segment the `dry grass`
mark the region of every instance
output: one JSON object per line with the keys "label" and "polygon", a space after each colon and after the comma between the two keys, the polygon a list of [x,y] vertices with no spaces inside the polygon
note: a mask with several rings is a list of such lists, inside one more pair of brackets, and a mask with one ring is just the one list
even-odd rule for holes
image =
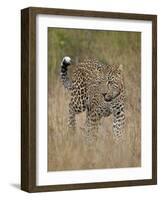
{"label": "dry grass", "polygon": [[[141,164],[141,128],[140,99],[140,47],[133,48],[130,47],[120,54],[120,50],[116,51],[115,47],[108,49],[108,61],[112,63],[120,63],[124,65],[126,94],[127,98],[126,105],[126,125],[125,130],[126,133],[121,141],[117,143],[113,140],[112,133],[112,117],[102,119],[98,134],[98,138],[96,142],[94,142],[92,148],[86,140],[82,128],[85,122],[85,112],[77,116],[77,129],[75,134],[70,134],[67,127],[68,115],[68,105],[70,98],[68,91],[64,89],[62,84],[59,79],[59,73],[54,70],[49,70],[48,103],[48,171],[67,170],[89,169],[104,168],[111,168],[134,167],[139,167]],[[49,64],[53,58],[49,52]],[[102,53],[105,58],[106,53],[107,53],[105,49]],[[53,51],[50,45],[49,47],[49,51]],[[101,48],[104,48],[103,43]],[[132,39],[135,39],[134,35]]]}

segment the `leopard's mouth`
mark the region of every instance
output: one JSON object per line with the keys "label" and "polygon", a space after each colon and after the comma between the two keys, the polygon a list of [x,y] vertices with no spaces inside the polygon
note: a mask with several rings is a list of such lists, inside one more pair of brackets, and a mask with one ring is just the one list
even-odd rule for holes
{"label": "leopard's mouth", "polygon": [[102,93],[103,96],[105,101],[108,102],[112,101],[113,97],[112,99],[112,96],[108,96],[107,93]]}
{"label": "leopard's mouth", "polygon": [[113,99],[117,98],[120,94],[120,92],[117,93],[112,95],[108,95],[107,93],[102,93],[103,96],[105,101],[107,102],[111,102]]}

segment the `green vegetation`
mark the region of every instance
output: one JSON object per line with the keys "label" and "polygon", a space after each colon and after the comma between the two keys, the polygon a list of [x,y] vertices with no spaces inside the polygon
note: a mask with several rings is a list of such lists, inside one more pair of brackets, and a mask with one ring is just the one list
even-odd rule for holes
{"label": "green vegetation", "polygon": [[70,56],[74,62],[78,62],[87,57],[96,58],[106,63],[115,61],[124,64],[128,64],[122,57],[138,52],[140,48],[140,33],[130,32],[122,32],[106,31],[88,30],[66,29],[58,29],[48,28],[48,38],[49,62],[49,70],[54,70],[58,71],[59,69],[60,62],[64,56]]}

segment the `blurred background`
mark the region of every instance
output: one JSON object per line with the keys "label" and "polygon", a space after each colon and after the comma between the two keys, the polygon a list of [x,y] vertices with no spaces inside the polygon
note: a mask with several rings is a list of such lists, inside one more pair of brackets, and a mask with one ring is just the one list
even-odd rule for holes
{"label": "blurred background", "polygon": [[[141,166],[141,112],[141,82],[141,33],[137,32],[104,31],[90,30],[64,29],[56,28],[48,28],[48,171],[83,169],[110,168],[135,167]],[[90,148],[84,137],[83,127],[85,122],[85,113],[77,115],[77,130],[74,136],[68,132],[67,122],[68,124],[68,106],[70,98],[70,94],[63,86],[60,80],[60,65],[61,61],[64,56],[70,56],[75,64],[82,61],[86,58],[96,58],[103,63],[114,64],[122,64],[125,79],[126,101],[126,133],[121,141],[117,143],[113,140],[112,133],[112,116],[101,119],[101,125],[99,129],[98,138],[97,142]]]}

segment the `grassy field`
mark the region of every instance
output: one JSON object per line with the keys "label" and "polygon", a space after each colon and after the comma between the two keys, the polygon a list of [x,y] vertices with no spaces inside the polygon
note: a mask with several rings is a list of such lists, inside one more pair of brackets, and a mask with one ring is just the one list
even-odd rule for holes
{"label": "grassy field", "polygon": [[[67,170],[89,169],[106,168],[139,167],[141,164],[141,111],[141,90],[140,86],[141,74],[140,70],[141,60],[141,34],[136,32],[93,31],[81,30],[48,28],[48,33],[48,171]],[[118,144],[113,140],[112,133],[112,117],[102,119],[98,134],[98,138],[96,142],[94,142],[92,147],[86,141],[82,127],[84,126],[85,120],[85,112],[76,116],[77,124],[77,129],[74,135],[69,133],[67,125],[68,119],[68,105],[70,98],[69,91],[65,90],[60,80],[59,71],[60,73],[60,63],[62,59],[66,55],[70,56],[76,63],[87,57],[94,57],[105,63],[118,64],[122,64],[124,68],[124,72],[126,93],[126,121],[125,134],[122,140]]]}

